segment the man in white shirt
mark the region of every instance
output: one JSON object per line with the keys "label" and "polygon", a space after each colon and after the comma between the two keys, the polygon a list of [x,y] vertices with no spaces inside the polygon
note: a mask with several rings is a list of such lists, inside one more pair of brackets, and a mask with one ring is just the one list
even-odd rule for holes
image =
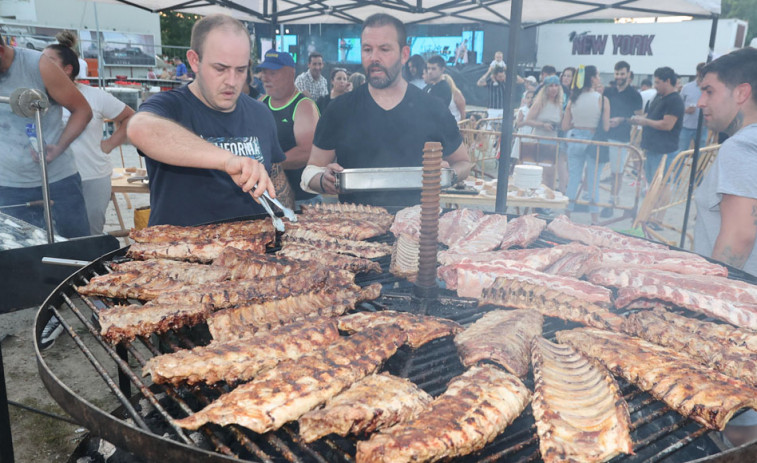
{"label": "man in white shirt", "polygon": [[308,58],[308,70],[298,76],[295,81],[295,85],[300,92],[315,101],[319,98],[328,94],[328,83],[326,79],[322,74],[322,70],[324,66],[322,54],[313,51]]}

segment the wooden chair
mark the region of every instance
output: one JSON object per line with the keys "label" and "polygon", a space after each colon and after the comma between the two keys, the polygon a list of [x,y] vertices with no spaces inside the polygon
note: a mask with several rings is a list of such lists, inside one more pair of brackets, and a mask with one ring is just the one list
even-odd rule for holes
{"label": "wooden chair", "polygon": [[[670,209],[685,204],[687,200],[691,166],[694,150],[686,150],[677,154],[666,170],[666,161],[664,157],[651,182],[633,223],[634,228],[641,227],[646,237],[671,245],[679,245],[678,241],[665,238],[661,232],[665,230],[676,231],[679,235],[682,231],[682,224],[675,224],[670,222],[670,215],[665,213]],[[694,180],[694,188],[700,185],[704,177],[712,165],[721,145],[712,145],[700,149],[696,172]],[[692,244],[693,237],[691,233],[687,232],[687,237]]]}
{"label": "wooden chair", "polygon": [[474,165],[471,172],[475,177],[485,179],[496,178],[496,173],[487,173],[487,163],[491,164],[493,160],[498,159],[500,135],[500,131],[467,129],[459,129],[467,148],[470,160]]}
{"label": "wooden chair", "polygon": [[500,132],[502,127],[502,118],[501,117],[497,118],[485,118],[478,120],[475,126],[475,130],[480,130],[495,131]]}

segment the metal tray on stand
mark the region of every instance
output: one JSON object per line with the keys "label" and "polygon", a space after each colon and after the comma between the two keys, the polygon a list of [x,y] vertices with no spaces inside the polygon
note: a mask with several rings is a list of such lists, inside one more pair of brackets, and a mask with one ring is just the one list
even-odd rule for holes
{"label": "metal tray on stand", "polygon": [[[347,193],[365,191],[378,191],[422,189],[422,183],[423,167],[400,167],[398,168],[375,168],[345,169],[341,172],[335,172],[335,186],[340,193]],[[447,188],[454,184],[455,172],[450,168],[441,168],[441,188]]]}

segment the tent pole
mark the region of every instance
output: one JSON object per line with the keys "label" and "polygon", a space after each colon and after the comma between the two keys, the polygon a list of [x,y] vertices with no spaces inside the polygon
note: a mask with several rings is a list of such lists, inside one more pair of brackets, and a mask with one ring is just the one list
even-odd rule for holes
{"label": "tent pole", "polygon": [[[700,109],[697,124],[697,128],[695,133],[694,146],[694,151],[692,159],[690,176],[688,188],[687,197],[683,221],[679,247],[684,249],[688,220],[690,212],[690,208],[693,192],[700,149],[700,140],[703,127],[703,114]],[[713,15],[709,43],[709,50],[706,62],[708,63],[712,61],[714,52],[715,40],[717,31],[718,15]]]}
{"label": "tent pole", "polygon": [[272,0],[272,19],[271,23],[272,31],[271,29],[272,37],[272,44],[274,50],[278,50],[277,37],[276,30],[278,26],[278,9],[277,0]]}
{"label": "tent pole", "polygon": [[103,74],[104,70],[103,55],[101,40],[101,34],[97,9],[97,2],[94,2],[94,13],[96,25],[97,35],[98,62],[98,88],[103,88],[104,84],[104,78]]}
{"label": "tent pole", "polygon": [[497,192],[495,206],[495,211],[500,214],[505,214],[507,206],[506,206],[510,166],[510,156],[512,144],[513,120],[514,113],[510,105],[517,81],[518,57],[517,49],[521,26],[523,0],[512,0],[509,28],[508,58],[507,59],[506,82],[504,96],[504,108],[501,128],[500,149],[498,168]]}

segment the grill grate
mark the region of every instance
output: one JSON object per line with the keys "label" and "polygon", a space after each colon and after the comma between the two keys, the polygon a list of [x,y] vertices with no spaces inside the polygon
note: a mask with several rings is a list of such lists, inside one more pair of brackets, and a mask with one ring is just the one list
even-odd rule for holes
{"label": "grill grate", "polygon": [[[238,426],[205,425],[199,433],[186,431],[173,424],[171,417],[181,417],[201,408],[229,389],[228,385],[182,387],[148,384],[138,375],[149,357],[205,343],[210,339],[206,326],[186,328],[121,345],[122,349],[113,347],[103,341],[91,320],[92,314],[115,304],[113,300],[83,297],[77,294],[73,286],[87,283],[88,279],[108,271],[105,262],[124,253],[120,250],[105,256],[70,278],[49,298],[45,306],[62,321],[65,329],[120,403],[116,420],[116,433],[108,432],[97,419],[81,412],[81,404],[59,404],[94,433],[149,459],[152,454],[166,455],[164,447],[174,445],[178,454],[188,457],[203,453],[211,456],[205,461],[316,462],[354,462],[355,439],[330,436],[308,445],[299,440],[296,424],[289,424],[277,431],[259,435]],[[708,430],[668,409],[664,404],[620,379],[621,391],[629,404],[635,455],[617,457],[613,462],[685,462],[720,452],[706,435]],[[412,298],[412,286],[404,280],[398,280],[387,272],[389,261],[388,257],[379,260],[384,271],[381,275],[359,275],[356,281],[362,285],[380,282],[384,287],[384,295],[377,300],[360,304],[359,310],[392,310],[428,313],[449,318],[465,325],[471,324],[493,307],[478,307],[475,300],[460,298],[443,289],[434,301],[420,301]],[[385,365],[383,370],[410,379],[433,396],[441,395],[449,380],[464,371],[450,337],[433,341],[415,350],[403,347]],[[462,462],[541,461],[530,405],[497,439],[480,452],[455,460]],[[579,324],[545,317],[544,336],[552,340],[556,331],[573,328]],[[127,425],[141,431],[146,437],[145,444],[140,446],[119,435]],[[50,391],[65,386],[52,374],[52,380],[46,382]],[[124,383],[134,386],[140,392],[132,397],[122,391]],[[551,246],[553,239],[537,241],[535,247]],[[533,378],[530,373],[524,384],[533,390]],[[105,352],[105,359],[95,353],[96,348]],[[111,361],[116,373],[107,371]],[[42,356],[38,354],[41,363],[47,367]],[[81,324],[83,329],[74,328],[75,323]]]}

